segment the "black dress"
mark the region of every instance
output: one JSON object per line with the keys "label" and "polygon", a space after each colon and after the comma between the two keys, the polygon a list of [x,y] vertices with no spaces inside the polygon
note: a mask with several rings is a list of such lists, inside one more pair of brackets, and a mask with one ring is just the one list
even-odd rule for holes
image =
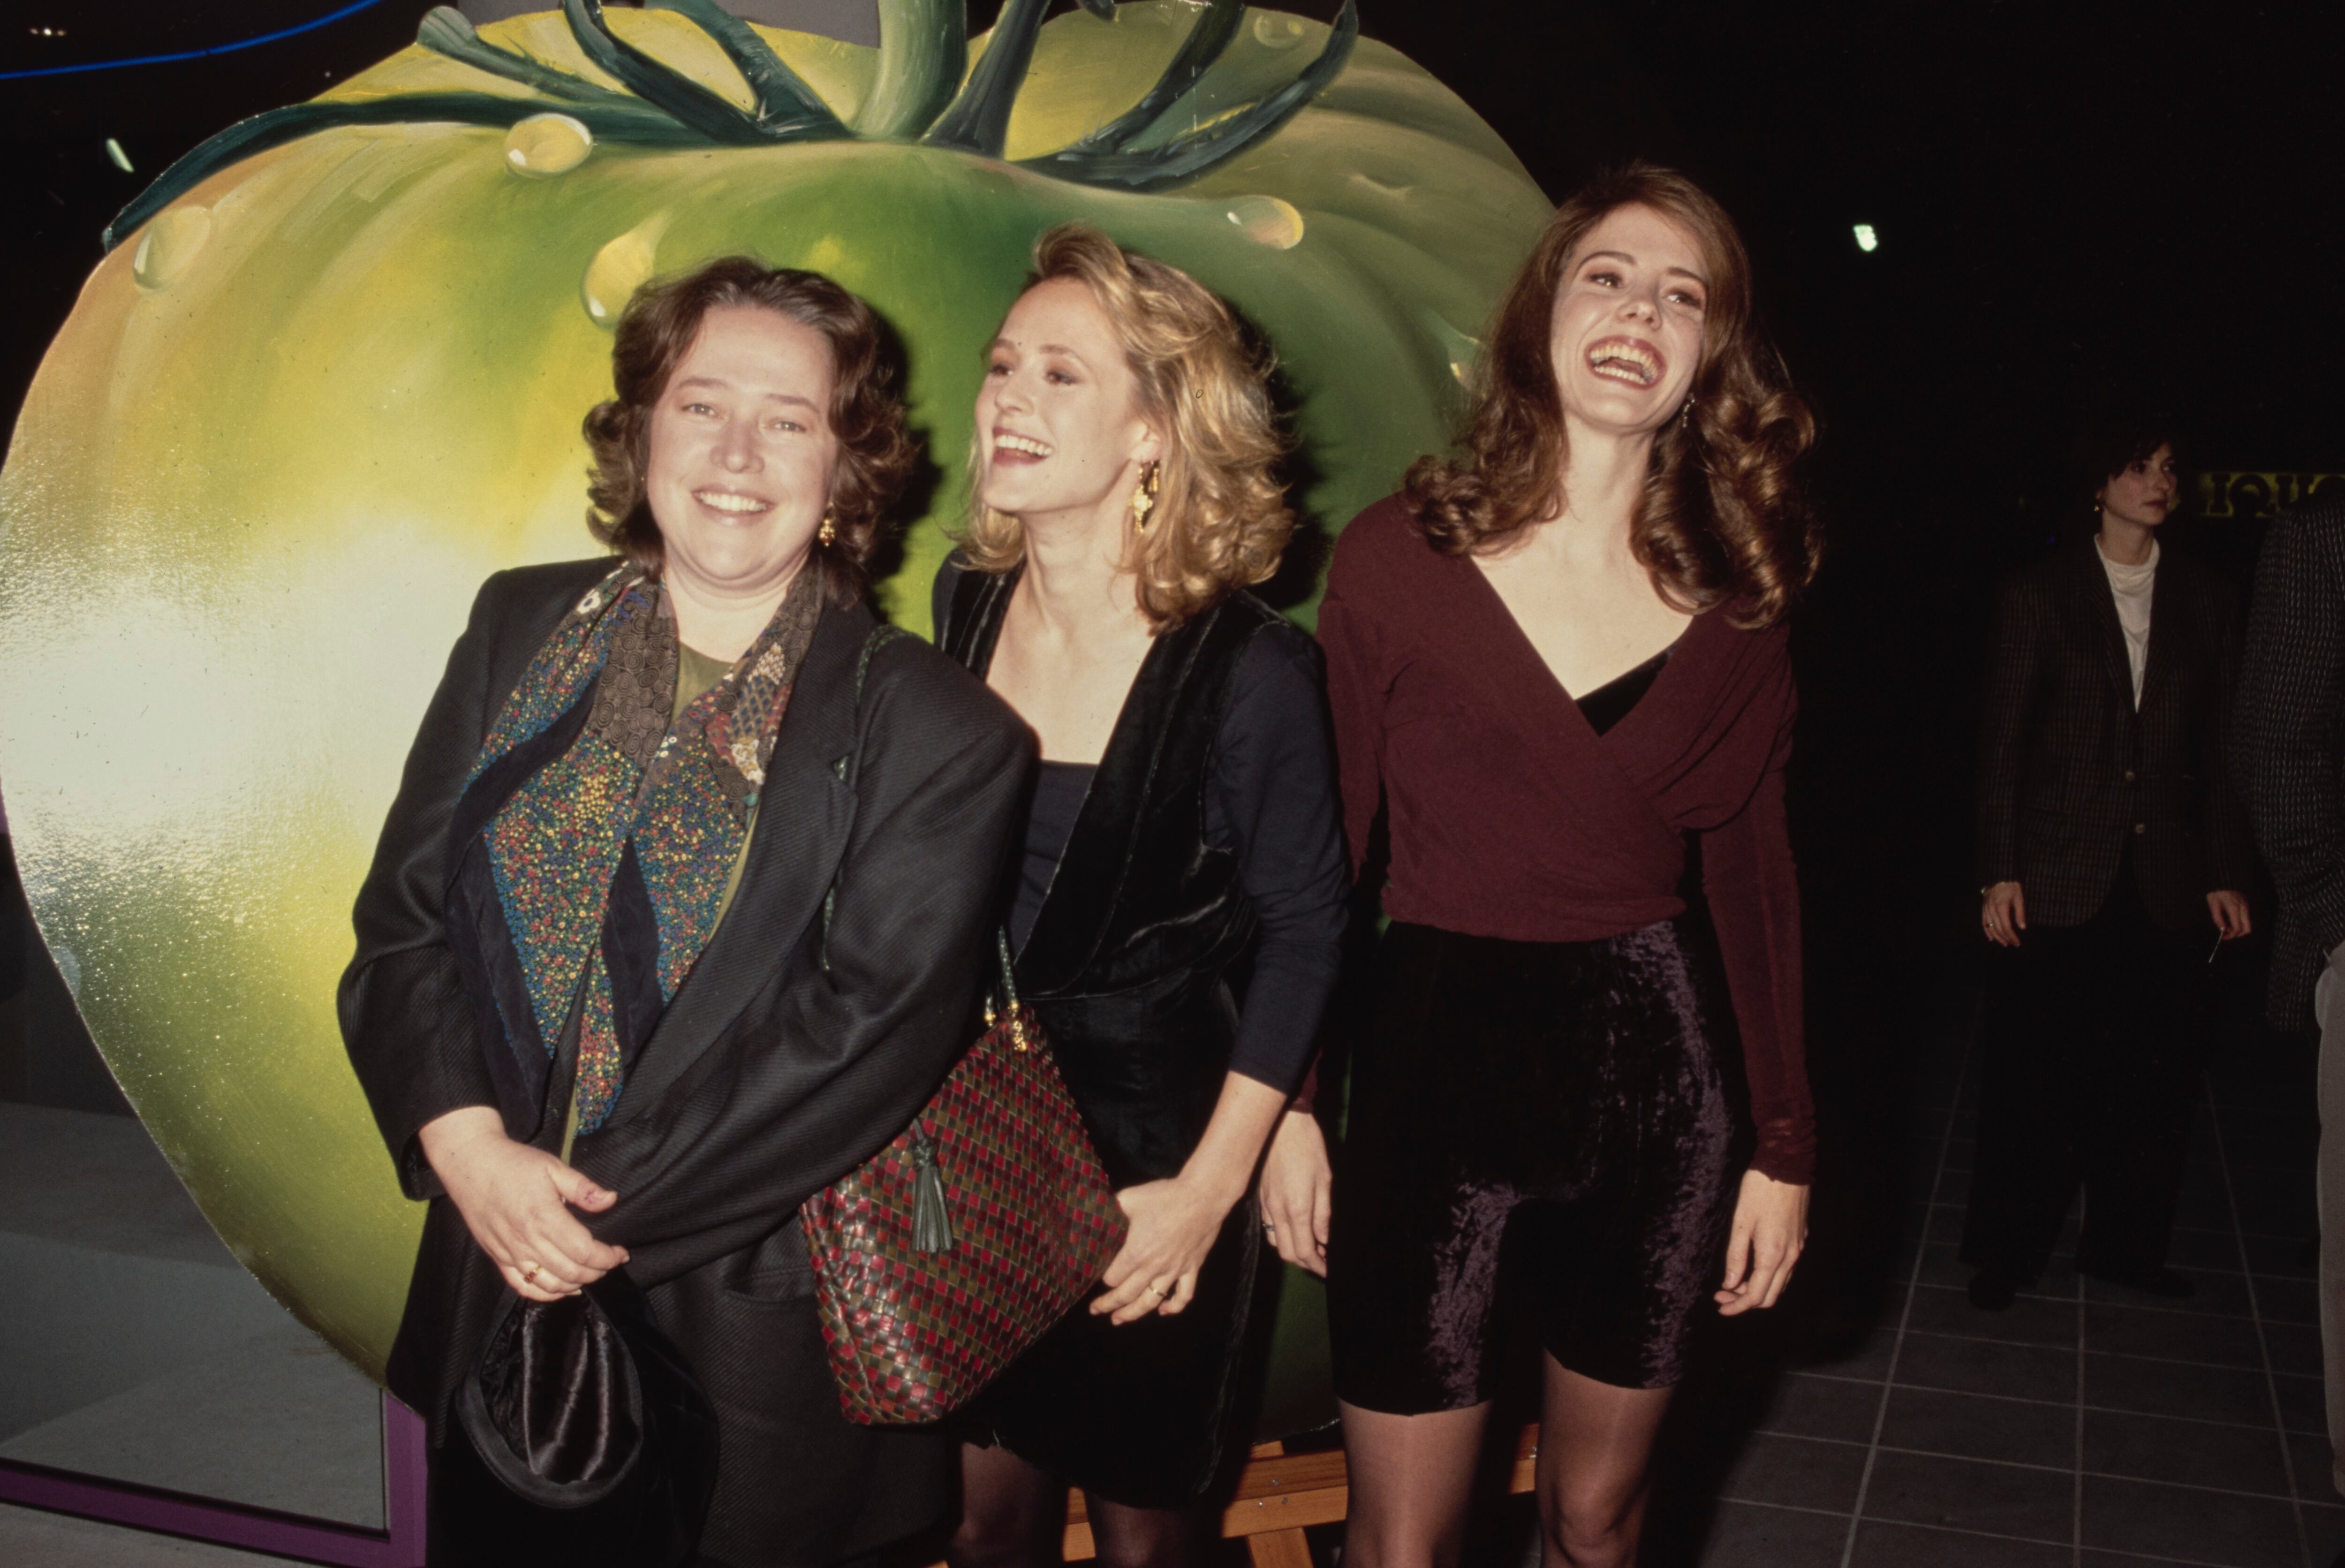
{"label": "black dress", "polygon": [[[1116,1186],[1176,1176],[1201,1139],[1231,1070],[1289,1092],[1302,1077],[1336,971],[1348,888],[1318,649],[1309,636],[1243,592],[1154,638],[1098,766],[1047,765],[1034,794],[1018,896],[1010,918],[1020,996],[1032,1004]],[[1185,1311],[1115,1327],[1081,1305],[981,1398],[970,1429],[1088,1492],[1134,1507],[1185,1508],[1205,1492],[1220,1465],[1261,1239],[1252,1204],[1234,1207]],[[968,571],[955,556],[938,576],[934,604],[939,646],[982,677],[1019,575]]]}

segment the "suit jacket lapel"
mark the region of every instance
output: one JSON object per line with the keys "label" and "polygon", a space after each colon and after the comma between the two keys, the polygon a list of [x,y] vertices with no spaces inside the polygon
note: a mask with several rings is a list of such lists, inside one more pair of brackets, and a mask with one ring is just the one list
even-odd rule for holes
{"label": "suit jacket lapel", "polygon": [[721,925],[658,1023],[606,1125],[625,1122],[634,1109],[655,1104],[697,1062],[763,986],[787,965],[833,882],[853,821],[856,797],[851,769],[858,739],[855,666],[875,619],[867,608],[825,606],[768,763],[754,838],[740,885]]}
{"label": "suit jacket lapel", "polygon": [[[1128,692],[1059,861],[1062,872],[1071,865],[1093,874],[1055,875],[1016,962],[1022,983],[1038,994],[1059,991],[1081,974],[1105,938],[1122,890],[1164,749],[1172,738],[1173,715],[1223,609],[1216,607],[1155,636]],[[1096,874],[1102,868],[1114,868],[1113,874]]]}
{"label": "suit jacket lapel", "polygon": [[2159,566],[2153,579],[2150,623],[2140,708],[2146,712],[2152,698],[2170,674],[2178,639],[2186,633],[2181,624],[2183,590],[2176,585],[2169,554],[2161,551]]}
{"label": "suit jacket lapel", "polygon": [[[2105,674],[2112,683],[2122,713],[2132,714],[2136,709],[2130,662],[2123,628],[2117,613],[2115,596],[2096,541],[2088,536],[2074,557],[2070,588],[2082,598],[2084,612],[2097,629],[2096,637]],[[2156,619],[2153,597],[2153,629]]]}
{"label": "suit jacket lapel", "polygon": [[[1221,612],[1218,607],[1157,636],[1137,670],[1060,860],[1060,867],[1126,867],[1146,806],[1159,753],[1170,737],[1169,717]],[[1039,995],[1068,983],[1081,972],[1102,941],[1122,882],[1120,876],[1092,878],[1054,877],[1016,962],[1020,984]],[[1010,601],[1023,566],[998,575],[969,574],[957,592],[955,615],[945,648],[981,680],[987,676]],[[1070,890],[1079,882],[1091,896],[1076,897]]]}

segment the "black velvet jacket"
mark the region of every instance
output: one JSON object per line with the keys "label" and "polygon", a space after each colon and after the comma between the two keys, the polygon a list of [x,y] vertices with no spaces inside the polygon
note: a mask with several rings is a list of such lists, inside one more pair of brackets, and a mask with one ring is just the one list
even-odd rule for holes
{"label": "black velvet jacket", "polygon": [[[1254,638],[1305,635],[1250,595],[1239,594],[1155,638],[1132,684],[1015,971],[1021,996],[1035,1007],[1063,1076],[1083,1111],[1116,1186],[1175,1176],[1203,1135],[1227,1074],[1240,1014],[1232,977],[1257,928],[1235,851],[1212,843],[1205,830],[1209,760],[1235,672]],[[988,668],[1019,573],[960,572],[939,587],[938,645],[980,678]]]}
{"label": "black velvet jacket", "polygon": [[[797,1207],[900,1133],[971,1040],[1000,880],[1033,750],[1024,726],[978,682],[914,638],[897,638],[876,654],[858,705],[854,667],[876,620],[866,607],[824,607],[768,767],[764,805],[737,893],[718,932],[642,1047],[609,1122],[575,1144],[574,1164],[620,1197],[591,1229],[632,1253],[628,1272],[646,1291],[655,1320],[693,1363],[718,1410],[723,1459],[704,1552],[742,1568],[828,1563],[921,1528],[950,1500],[951,1447],[926,1434],[852,1427],[838,1413]],[[354,912],[358,950],[340,990],[340,1014],[349,1052],[409,1196],[431,1201],[389,1382],[446,1441],[451,1393],[472,1363],[503,1286],[416,1150],[417,1129],[459,1106],[499,1105],[513,1137],[556,1147],[562,1121],[515,1087],[543,1078],[543,1064],[505,1062],[506,1043],[468,998],[449,924],[451,822],[486,730],[545,636],[612,563],[603,559],[499,573],[485,584],[424,720]],[[835,886],[826,963],[818,918]]]}

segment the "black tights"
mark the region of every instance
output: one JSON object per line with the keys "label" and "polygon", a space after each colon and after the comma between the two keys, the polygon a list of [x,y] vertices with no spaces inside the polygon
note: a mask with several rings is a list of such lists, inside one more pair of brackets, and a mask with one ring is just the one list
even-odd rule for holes
{"label": "black tights", "polygon": [[[962,1451],[963,1513],[946,1555],[951,1568],[1030,1568],[1058,1561],[1057,1546],[1049,1533],[1060,1524],[1063,1483],[1004,1449],[965,1446]],[[1086,1508],[1101,1568],[1182,1568],[1193,1559],[1196,1520],[1192,1512],[1130,1507],[1086,1493]]]}
{"label": "black tights", "polygon": [[[1649,1489],[1649,1461],[1672,1390],[1617,1388],[1571,1371],[1546,1355],[1536,1490],[1542,1531],[1542,1568],[1629,1568],[1636,1561]],[[1342,1406],[1350,1481],[1350,1504],[1345,1539],[1345,1568],[1456,1568],[1462,1555],[1477,1460],[1490,1406],[1487,1404],[1418,1415],[1398,1415]]]}

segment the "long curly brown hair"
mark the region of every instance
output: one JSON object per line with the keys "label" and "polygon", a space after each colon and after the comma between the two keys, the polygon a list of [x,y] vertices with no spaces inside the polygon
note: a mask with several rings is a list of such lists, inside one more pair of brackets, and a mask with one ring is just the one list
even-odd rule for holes
{"label": "long curly brown hair", "polygon": [[751,305],[775,311],[819,333],[832,348],[835,376],[828,422],[841,446],[829,504],[836,537],[812,555],[833,598],[849,603],[865,590],[867,568],[890,524],[888,514],[919,460],[878,320],[865,301],[818,272],[769,268],[751,258],[734,255],[707,262],[687,273],[647,283],[632,297],[617,326],[613,353],[616,398],[592,408],[583,424],[594,461],[589,487],[589,526],[598,539],[655,575],[664,563],[664,542],[645,495],[651,414],[712,309]]}
{"label": "long curly brown hair", "polygon": [[[1274,469],[1284,450],[1267,386],[1274,361],[1246,332],[1226,304],[1182,270],[1122,248],[1099,229],[1072,222],[1047,229],[1038,239],[1024,292],[1058,278],[1085,282],[1108,318],[1136,380],[1139,411],[1162,434],[1164,451],[1153,527],[1131,532],[1123,565],[1135,574],[1136,603],[1156,630],[1179,624],[1275,573],[1295,523]],[[1009,571],[1024,558],[1023,524],[974,499],[983,432],[973,437],[970,461],[972,504],[959,544],[975,568],[990,573]]]}
{"label": "long curly brown hair", "polygon": [[1555,298],[1579,246],[1606,216],[1623,206],[1644,205],[1680,225],[1696,239],[1709,276],[1702,347],[1687,417],[1656,433],[1647,479],[1632,521],[1631,547],[1667,599],[1690,612],[1731,602],[1737,625],[1757,628],[1778,621],[1817,572],[1821,545],[1793,471],[1815,439],[1815,421],[1754,321],[1749,258],[1732,221],[1714,199],[1682,174],[1638,161],[1599,177],[1558,208],[1492,319],[1457,459],[1423,457],[1408,470],[1404,493],[1424,538],[1445,555],[1492,554],[1504,550],[1524,528],[1558,515],[1568,463],[1568,443],[1549,344]]}

